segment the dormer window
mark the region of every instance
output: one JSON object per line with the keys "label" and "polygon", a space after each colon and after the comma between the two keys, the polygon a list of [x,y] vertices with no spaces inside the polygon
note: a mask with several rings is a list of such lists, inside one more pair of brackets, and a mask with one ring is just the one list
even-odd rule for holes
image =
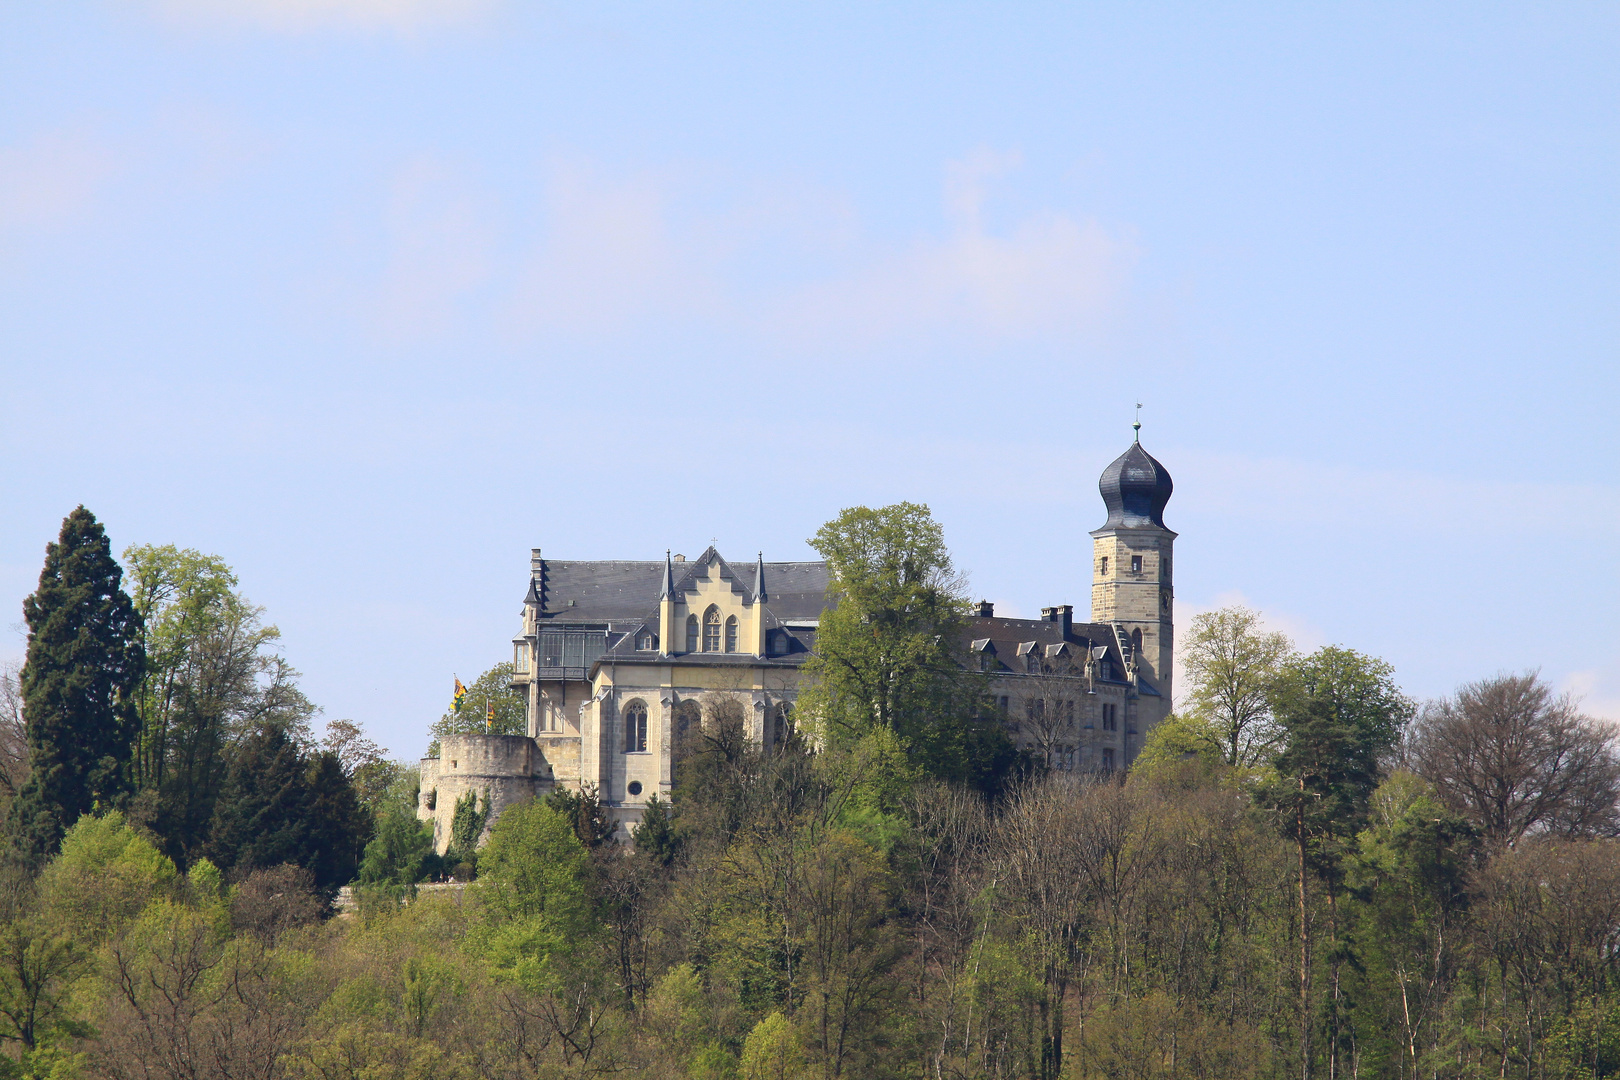
{"label": "dormer window", "polygon": [[711,606],[704,615],[704,651],[711,652],[719,652],[721,648],[721,617],[716,606]]}
{"label": "dormer window", "polygon": [[655,651],[658,647],[658,636],[649,632],[644,632],[638,637],[636,647],[638,651]]}

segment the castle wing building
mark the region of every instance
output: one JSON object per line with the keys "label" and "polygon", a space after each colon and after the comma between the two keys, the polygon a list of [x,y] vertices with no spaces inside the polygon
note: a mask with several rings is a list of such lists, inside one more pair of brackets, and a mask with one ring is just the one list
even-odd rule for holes
{"label": "castle wing building", "polygon": [[[519,635],[513,639],[513,685],[527,694],[527,733],[522,736],[460,735],[443,738],[438,758],[423,759],[420,817],[434,821],[438,850],[446,849],[456,800],[474,792],[488,802],[490,822],[507,806],[563,787],[593,790],[626,830],[638,822],[651,796],[669,797],[681,748],[717,702],[741,718],[747,737],[768,751],[792,728],[803,660],[813,653],[821,612],[831,602],[826,562],[729,562],[712,546],[691,561],[677,554],[650,561],[552,560],[533,549]],[[1147,732],[1169,712],[1172,645],[1171,533],[1161,517],[1172,488],[1168,472],[1135,443],[1101,475],[1100,489],[1109,517],[1093,535],[1091,622],[1075,623],[1071,604],[1044,608],[1040,619],[1001,618],[985,602],[968,622],[959,649],[961,662],[986,673],[992,710],[1019,744],[1058,770],[1108,771],[1129,766]]]}

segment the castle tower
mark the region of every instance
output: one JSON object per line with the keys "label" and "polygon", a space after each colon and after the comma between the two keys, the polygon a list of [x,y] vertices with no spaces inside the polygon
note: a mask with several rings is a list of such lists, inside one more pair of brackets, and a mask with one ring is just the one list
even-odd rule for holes
{"label": "castle tower", "polygon": [[1139,445],[1139,434],[1128,450],[1105,469],[1098,485],[1109,515],[1102,527],[1092,532],[1094,547],[1091,622],[1113,626],[1123,645],[1129,645],[1128,663],[1136,665],[1138,675],[1156,689],[1167,705],[1171,697],[1173,642],[1173,542],[1177,534],[1165,527],[1161,516],[1174,487],[1166,469]]}

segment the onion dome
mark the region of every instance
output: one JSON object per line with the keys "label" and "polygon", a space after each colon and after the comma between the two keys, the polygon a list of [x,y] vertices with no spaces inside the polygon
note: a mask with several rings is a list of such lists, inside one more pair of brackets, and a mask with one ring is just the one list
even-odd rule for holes
{"label": "onion dome", "polygon": [[1099,489],[1108,511],[1108,517],[1101,529],[1165,527],[1161,514],[1173,491],[1172,479],[1166,469],[1142,448],[1139,442],[1133,442],[1129,449],[1106,468],[1100,478]]}

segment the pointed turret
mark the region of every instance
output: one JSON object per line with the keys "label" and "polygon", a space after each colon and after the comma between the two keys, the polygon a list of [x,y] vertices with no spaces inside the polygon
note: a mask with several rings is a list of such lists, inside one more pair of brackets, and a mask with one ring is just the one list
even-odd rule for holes
{"label": "pointed turret", "polygon": [[756,566],[756,576],[751,603],[764,603],[768,598],[765,586],[763,556],[761,551],[758,555]]}
{"label": "pointed turret", "polygon": [[676,595],[673,581],[672,560],[670,551],[666,549],[666,566],[664,571],[660,596],[661,599],[673,599]]}

